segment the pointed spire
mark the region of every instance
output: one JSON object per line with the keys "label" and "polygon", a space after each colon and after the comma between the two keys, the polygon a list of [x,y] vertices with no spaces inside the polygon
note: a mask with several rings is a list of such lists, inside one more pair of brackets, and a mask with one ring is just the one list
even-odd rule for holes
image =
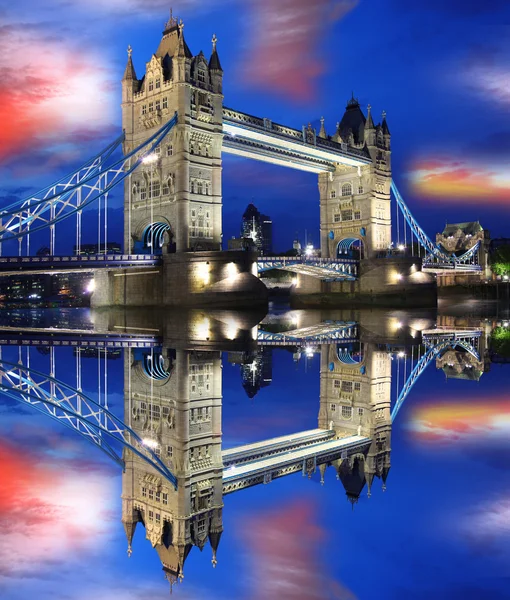
{"label": "pointed spire", "polygon": [[217,37],[214,33],[212,40],[212,52],[209,63],[209,69],[214,70],[223,71],[219,58],[217,51]]}
{"label": "pointed spire", "polygon": [[327,138],[327,134],[326,133],[324,124],[325,120],[322,116],[320,120],[321,124],[320,131],[318,135],[319,135],[319,137],[324,139]]}
{"label": "pointed spire", "polygon": [[368,129],[373,129],[375,128],[373,120],[371,113],[371,106],[369,103],[367,106],[367,117],[365,125],[365,130]]}
{"label": "pointed spire", "polygon": [[127,49],[128,59],[123,78],[123,81],[136,81],[137,79],[136,73],[134,67],[132,60],[132,48],[129,44]]}
{"label": "pointed spire", "polygon": [[390,135],[390,131],[389,130],[386,119],[386,111],[383,111],[382,114],[382,130],[384,135]]}

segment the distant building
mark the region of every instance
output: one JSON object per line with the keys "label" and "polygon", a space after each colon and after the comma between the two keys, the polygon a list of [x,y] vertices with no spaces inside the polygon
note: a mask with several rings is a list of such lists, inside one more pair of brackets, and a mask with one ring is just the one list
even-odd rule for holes
{"label": "distant building", "polygon": [[233,237],[228,240],[228,250],[239,250],[254,251],[258,249],[252,239],[241,237],[237,238]]}
{"label": "distant building", "polygon": [[259,212],[255,205],[250,203],[243,214],[241,226],[241,237],[252,239],[260,255],[267,255],[272,254],[272,221],[270,217]]}
{"label": "distant building", "polygon": [[28,275],[16,275],[0,278],[0,299],[1,303],[20,304],[34,304],[46,302],[64,304],[83,300],[88,291],[88,286],[91,279],[91,273],[41,273]]}
{"label": "distant building", "polygon": [[[99,245],[97,244],[81,244],[79,251],[76,245],[74,247],[74,255],[83,255],[87,256],[92,255],[105,254],[104,244]],[[107,242],[107,249],[106,253],[118,254],[122,254],[122,247],[120,243],[116,242]]]}
{"label": "distant building", "polygon": [[272,349],[267,347],[263,347],[258,349],[252,361],[241,365],[242,386],[250,399],[254,397],[261,388],[269,386],[272,381],[272,364],[273,362]]}

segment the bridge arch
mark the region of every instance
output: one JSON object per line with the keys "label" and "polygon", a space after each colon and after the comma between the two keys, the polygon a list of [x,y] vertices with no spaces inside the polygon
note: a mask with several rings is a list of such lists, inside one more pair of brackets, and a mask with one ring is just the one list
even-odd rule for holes
{"label": "bridge arch", "polygon": [[136,253],[140,253],[159,254],[163,253],[166,247],[168,252],[175,252],[175,246],[173,243],[174,233],[168,220],[161,216],[154,216],[152,220],[149,218],[140,222],[137,227],[134,234],[134,247]]}
{"label": "bridge arch", "polygon": [[364,258],[365,249],[364,251],[364,240],[360,237],[348,237],[342,239],[337,243],[336,254],[337,258],[342,258],[346,257],[357,258],[359,259]]}

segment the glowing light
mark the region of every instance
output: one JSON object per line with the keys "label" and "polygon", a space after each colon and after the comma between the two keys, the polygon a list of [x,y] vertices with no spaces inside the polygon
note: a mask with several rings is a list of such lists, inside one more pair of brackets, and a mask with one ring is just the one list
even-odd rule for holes
{"label": "glowing light", "polygon": [[508,275],[504,275],[503,278],[504,281],[508,281],[509,280],[509,276]]}
{"label": "glowing light", "polygon": [[292,285],[296,286],[298,283],[298,279],[299,278],[295,277],[293,278],[292,279]]}
{"label": "glowing light", "polygon": [[314,251],[314,248],[312,244],[308,244],[305,250],[305,255],[308,257],[312,255]]}
{"label": "glowing light", "polygon": [[155,163],[158,159],[158,155],[156,153],[152,153],[150,154],[149,154],[142,159],[143,164],[151,164]]}
{"label": "glowing light", "polygon": [[155,449],[159,447],[159,445],[157,441],[153,439],[149,438],[144,438],[142,441],[143,445],[151,449]]}
{"label": "glowing light", "polygon": [[402,251],[406,248],[405,247],[403,244],[399,244],[398,246],[398,250],[401,251]]}
{"label": "glowing light", "polygon": [[405,352],[401,351],[398,352],[398,357],[401,358],[405,357]]}
{"label": "glowing light", "polygon": [[397,273],[395,276],[395,277],[398,281],[402,280],[403,276],[401,273]]}
{"label": "glowing light", "polygon": [[225,335],[227,339],[232,340],[236,339],[239,329],[236,323],[233,319],[230,319],[226,324]]}
{"label": "glowing light", "polygon": [[227,277],[230,279],[235,278],[238,274],[238,269],[237,265],[233,262],[229,262],[231,263],[228,263],[226,268],[227,270]]}
{"label": "glowing light", "polygon": [[86,291],[89,293],[93,293],[95,290],[95,280],[93,279],[91,279],[88,283],[86,287]]}
{"label": "glowing light", "polygon": [[197,270],[199,279],[200,279],[203,284],[208,284],[210,280],[210,268],[209,264],[205,263],[199,263],[197,266]]}
{"label": "glowing light", "polygon": [[314,356],[314,348],[309,346],[308,345],[305,349],[305,352],[306,356],[310,358]]}
{"label": "glowing light", "polygon": [[200,339],[208,339],[210,336],[210,320],[207,318],[203,318],[198,324],[196,328],[197,334]]}

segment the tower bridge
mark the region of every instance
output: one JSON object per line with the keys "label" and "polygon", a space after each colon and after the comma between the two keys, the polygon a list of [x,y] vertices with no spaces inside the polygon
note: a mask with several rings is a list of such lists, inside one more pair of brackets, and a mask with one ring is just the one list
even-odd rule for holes
{"label": "tower bridge", "polygon": [[[448,251],[444,244],[433,243],[417,223],[392,179],[391,136],[385,112],[377,125],[369,105],[365,115],[356,98],[351,97],[334,132],[328,134],[324,119],[318,132],[310,126],[297,129],[223,106],[223,72],[215,35],[208,60],[202,51],[194,55],[186,42],[183,23],[172,17],[166,24],[158,47],[145,64],[144,75],[137,77],[130,47],[122,82],[122,135],[75,171],[29,197],[1,209],[0,242],[18,240],[18,257],[3,257],[0,262],[1,274],[46,270],[91,270],[97,283],[92,299],[94,306],[185,305],[249,305],[266,302],[267,291],[256,275],[269,268],[285,269],[298,274],[294,292],[303,299],[314,295],[347,294],[351,301],[361,301],[379,296],[417,303],[435,303],[435,282],[429,273],[449,271],[481,273],[480,244],[468,243],[460,256]],[[280,259],[258,261],[254,253],[222,251],[222,156],[224,152],[318,174],[320,209],[320,259]],[[108,254],[107,206],[112,192],[124,187],[124,255]],[[104,256],[81,257],[82,222],[83,210],[98,206],[98,245],[104,244]],[[75,221],[77,257],[55,256],[57,230]],[[49,234],[50,257],[31,257],[30,236],[43,230]],[[402,255],[389,250],[397,236],[397,246],[403,231]]]}
{"label": "tower bridge", "polygon": [[[123,468],[122,497],[122,520],[130,549],[138,522],[145,526],[145,534],[158,554],[170,582],[182,579],[186,560],[193,546],[211,545],[213,565],[216,561],[223,525],[224,495],[298,472],[310,477],[317,471],[323,484],[328,468],[334,472],[350,503],[356,503],[364,489],[369,496],[378,478],[385,488],[391,465],[391,427],[411,389],[427,365],[454,348],[475,359],[482,354],[480,329],[447,329],[425,330],[415,353],[400,358],[381,344],[363,343],[356,353],[349,352],[351,336],[356,336],[356,323],[328,323],[290,332],[295,344],[299,333],[303,342],[334,334],[328,342],[315,347],[320,353],[320,397],[317,428],[222,450],[222,372],[220,351],[173,350],[163,345],[159,336],[140,334],[93,335],[85,331],[0,331],[2,350],[0,361],[0,386],[2,394],[31,406],[75,431],[104,452]],[[115,415],[108,403],[107,355],[100,350],[111,345],[124,348],[124,415]],[[82,381],[81,348],[95,344],[98,351],[98,395],[94,400],[84,390],[85,385],[94,388],[96,381]],[[57,345],[75,346],[76,375],[59,367],[58,353],[67,351]],[[35,368],[30,340],[47,347],[48,369]],[[410,361],[409,369],[395,370],[394,360]],[[410,373],[403,381],[402,372]]]}

